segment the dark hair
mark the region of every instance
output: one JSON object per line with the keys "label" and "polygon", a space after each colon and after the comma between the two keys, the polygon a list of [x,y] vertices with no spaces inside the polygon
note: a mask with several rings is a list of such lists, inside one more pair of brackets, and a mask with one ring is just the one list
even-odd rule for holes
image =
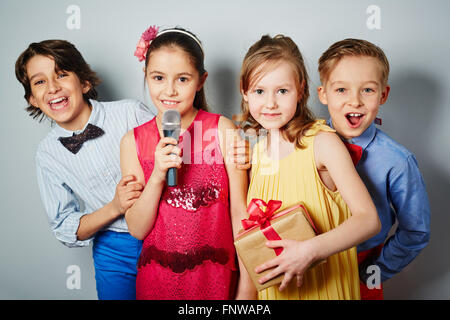
{"label": "dark hair", "polygon": [[91,89],[87,93],[82,96],[87,103],[89,99],[97,99],[97,92],[95,88],[101,81],[91,69],[75,46],[69,42],[64,40],[46,40],[41,42],[31,43],[28,47],[18,58],[15,65],[15,73],[18,80],[24,87],[25,93],[24,97],[28,103],[26,110],[33,119],[40,117],[40,122],[45,116],[40,109],[30,104],[29,100],[32,94],[29,80],[27,72],[27,64],[31,58],[37,55],[47,56],[54,59],[55,63],[55,71],[62,70],[75,73],[78,77],[81,83],[87,82],[91,85]]}
{"label": "dark hair", "polygon": [[[194,67],[198,72],[201,78],[206,72],[204,65],[204,53],[199,43],[201,43],[199,39],[192,33],[180,27],[177,27],[172,29],[174,29],[189,33],[191,36],[185,34],[180,32],[167,32],[156,37],[151,43],[146,54],[145,69],[147,69],[150,57],[152,52],[164,47],[177,46],[188,54]],[[194,99],[193,106],[198,109],[208,111],[208,107],[203,86],[196,94]],[[198,40],[198,44],[194,39],[194,38]],[[160,32],[166,31],[164,30]]]}

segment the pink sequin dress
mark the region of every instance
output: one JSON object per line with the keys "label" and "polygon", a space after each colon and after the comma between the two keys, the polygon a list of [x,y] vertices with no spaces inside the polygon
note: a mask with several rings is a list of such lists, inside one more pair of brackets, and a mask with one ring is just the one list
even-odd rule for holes
{"label": "pink sequin dress", "polygon": [[[214,114],[199,110],[193,122],[180,138],[179,145],[183,151],[183,165],[178,171],[178,185],[174,187],[165,187],[162,194],[154,227],[145,239],[138,265],[136,288],[136,299],[233,299],[237,281],[236,266],[236,257],[234,248],[229,203],[228,178],[220,149],[218,135],[218,123],[220,115]],[[134,129],[137,153],[147,182],[153,170],[155,148],[160,139],[155,117],[154,119]]]}

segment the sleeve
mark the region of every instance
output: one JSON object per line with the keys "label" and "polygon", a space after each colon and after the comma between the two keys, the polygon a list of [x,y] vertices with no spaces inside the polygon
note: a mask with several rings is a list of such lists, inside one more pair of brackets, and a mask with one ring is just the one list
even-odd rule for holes
{"label": "sleeve", "polygon": [[132,129],[145,123],[153,119],[157,114],[157,110],[153,107],[147,107],[146,105],[139,101],[135,101],[135,102],[132,109],[130,114],[129,115],[129,129]]}
{"label": "sleeve", "polygon": [[427,245],[430,238],[430,207],[424,181],[418,167],[417,162],[414,156],[410,154],[407,158],[402,167],[392,171],[389,177],[389,190],[390,200],[397,217],[398,225],[394,234],[386,241],[379,257],[374,260],[374,264],[380,267],[382,281],[387,280],[407,266],[420,252]]}
{"label": "sleeve", "polygon": [[37,179],[41,196],[48,218],[48,222],[55,237],[65,245],[69,247],[81,247],[88,246],[91,242],[93,238],[81,241],[77,239],[76,233],[78,229],[81,217],[88,212],[80,212],[80,204],[73,191],[54,173],[50,171],[47,167],[43,165],[43,161],[37,157],[36,159]]}

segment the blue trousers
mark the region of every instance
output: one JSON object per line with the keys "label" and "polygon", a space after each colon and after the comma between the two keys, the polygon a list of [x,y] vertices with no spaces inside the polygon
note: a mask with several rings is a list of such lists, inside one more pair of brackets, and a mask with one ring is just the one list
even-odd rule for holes
{"label": "blue trousers", "polygon": [[93,247],[93,255],[95,270],[96,285],[98,298],[101,300],[136,300],[136,284],[137,264],[142,246],[142,241],[136,239],[128,233],[124,233],[111,231],[98,232],[95,237]]}

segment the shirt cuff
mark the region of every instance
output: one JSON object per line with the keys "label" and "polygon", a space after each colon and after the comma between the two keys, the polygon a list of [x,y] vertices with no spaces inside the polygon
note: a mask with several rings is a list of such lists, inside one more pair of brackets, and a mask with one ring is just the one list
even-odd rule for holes
{"label": "shirt cuff", "polygon": [[81,217],[88,213],[72,213],[66,218],[65,225],[67,227],[62,230],[59,228],[54,230],[53,232],[56,238],[66,246],[69,247],[84,247],[89,246],[92,241],[94,237],[84,240],[77,240],[77,232],[80,222]]}

